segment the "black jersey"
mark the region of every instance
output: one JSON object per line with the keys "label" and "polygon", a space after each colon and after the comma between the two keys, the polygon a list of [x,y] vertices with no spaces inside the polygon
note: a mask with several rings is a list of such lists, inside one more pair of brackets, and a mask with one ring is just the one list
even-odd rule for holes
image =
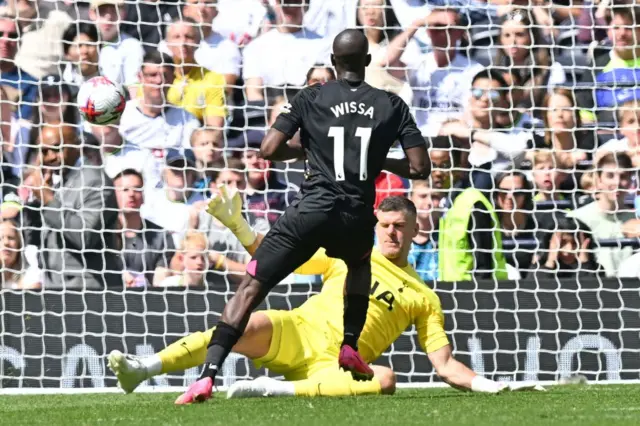
{"label": "black jersey", "polygon": [[[291,137],[300,129],[301,142],[306,155],[308,172],[307,177],[301,188],[303,196],[316,196],[328,201],[336,197],[347,199],[356,205],[373,206],[375,199],[375,180],[382,170],[390,148],[398,139],[404,149],[425,144],[406,103],[394,94],[374,88],[364,82],[354,83],[342,79],[321,85],[310,86],[299,92],[289,104],[284,105],[273,127]],[[322,208],[322,203],[317,207]]]}

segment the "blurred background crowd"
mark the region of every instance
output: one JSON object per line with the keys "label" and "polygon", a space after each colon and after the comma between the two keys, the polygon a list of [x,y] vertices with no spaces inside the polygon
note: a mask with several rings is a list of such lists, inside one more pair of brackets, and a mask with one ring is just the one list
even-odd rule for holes
{"label": "blurred background crowd", "polygon": [[[430,149],[433,170],[430,180],[409,182],[385,172],[377,178],[378,203],[388,195],[406,195],[417,205],[419,232],[411,247],[410,260],[425,281],[538,278],[563,279],[584,276],[640,277],[637,173],[640,157],[640,1],[628,0],[95,0],[11,0],[0,2],[0,131],[2,138],[0,253],[1,289],[91,289],[134,287],[201,287],[219,282],[233,285],[242,274],[249,257],[233,235],[205,212],[206,201],[222,183],[242,193],[247,220],[259,231],[266,232],[288,206],[304,177],[304,162],[272,164],[256,155],[263,135],[282,107],[302,87],[335,79],[330,59],[332,37],[344,28],[360,28],[368,38],[373,59],[365,77],[370,85],[397,93],[410,107]],[[128,101],[119,125],[97,126],[81,121],[75,102],[80,84],[95,76],[104,76],[124,87]]]}

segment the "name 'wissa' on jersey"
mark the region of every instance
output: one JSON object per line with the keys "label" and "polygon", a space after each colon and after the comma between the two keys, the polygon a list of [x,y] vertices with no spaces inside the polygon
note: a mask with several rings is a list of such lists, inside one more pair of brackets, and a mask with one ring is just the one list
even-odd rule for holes
{"label": "name 'wissa' on jersey", "polygon": [[364,103],[351,101],[352,102],[343,102],[332,107],[330,109],[337,119],[338,118],[343,115],[356,113],[361,115],[366,116],[373,121],[374,115],[374,106],[368,106]]}

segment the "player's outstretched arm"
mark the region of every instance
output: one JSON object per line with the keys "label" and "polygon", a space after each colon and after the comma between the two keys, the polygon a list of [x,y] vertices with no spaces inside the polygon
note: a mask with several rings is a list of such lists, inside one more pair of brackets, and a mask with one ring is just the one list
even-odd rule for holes
{"label": "player's outstretched arm", "polygon": [[546,391],[543,387],[538,384],[532,383],[503,383],[494,381],[478,375],[469,368],[454,358],[452,354],[452,349],[450,344],[447,345],[427,355],[440,378],[448,384],[453,387],[460,390],[484,393],[491,393],[495,394],[505,391]]}
{"label": "player's outstretched arm", "polygon": [[428,354],[429,359],[434,367],[439,377],[448,384],[453,387],[461,390],[488,393],[498,393],[504,390],[508,390],[508,384],[495,382],[478,375],[466,366],[453,357],[451,345],[448,345]]}
{"label": "player's outstretched arm", "polygon": [[242,199],[240,193],[236,190],[230,190],[224,185],[218,186],[218,193],[214,194],[208,203],[206,212],[218,220],[230,230],[247,250],[252,256],[264,237],[264,236],[254,231],[247,222],[242,214]]}
{"label": "player's outstretched arm", "polygon": [[273,161],[284,161],[303,158],[304,152],[301,146],[287,143],[291,138],[283,132],[275,128],[271,128],[263,140],[260,149],[260,156],[265,159]]}
{"label": "player's outstretched arm", "polygon": [[402,159],[396,159],[388,158],[385,160],[384,169],[407,179],[414,179],[423,180],[429,177],[431,170],[431,162],[428,155],[426,144],[405,149],[406,158]]}

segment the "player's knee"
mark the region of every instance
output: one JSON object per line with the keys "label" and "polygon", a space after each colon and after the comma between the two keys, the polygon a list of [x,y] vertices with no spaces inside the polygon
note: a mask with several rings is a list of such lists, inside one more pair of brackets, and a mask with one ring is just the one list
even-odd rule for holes
{"label": "player's knee", "polygon": [[395,393],[396,389],[396,376],[394,372],[390,369],[386,369],[379,372],[376,376],[380,383],[381,389],[381,393],[385,395],[391,395]]}

